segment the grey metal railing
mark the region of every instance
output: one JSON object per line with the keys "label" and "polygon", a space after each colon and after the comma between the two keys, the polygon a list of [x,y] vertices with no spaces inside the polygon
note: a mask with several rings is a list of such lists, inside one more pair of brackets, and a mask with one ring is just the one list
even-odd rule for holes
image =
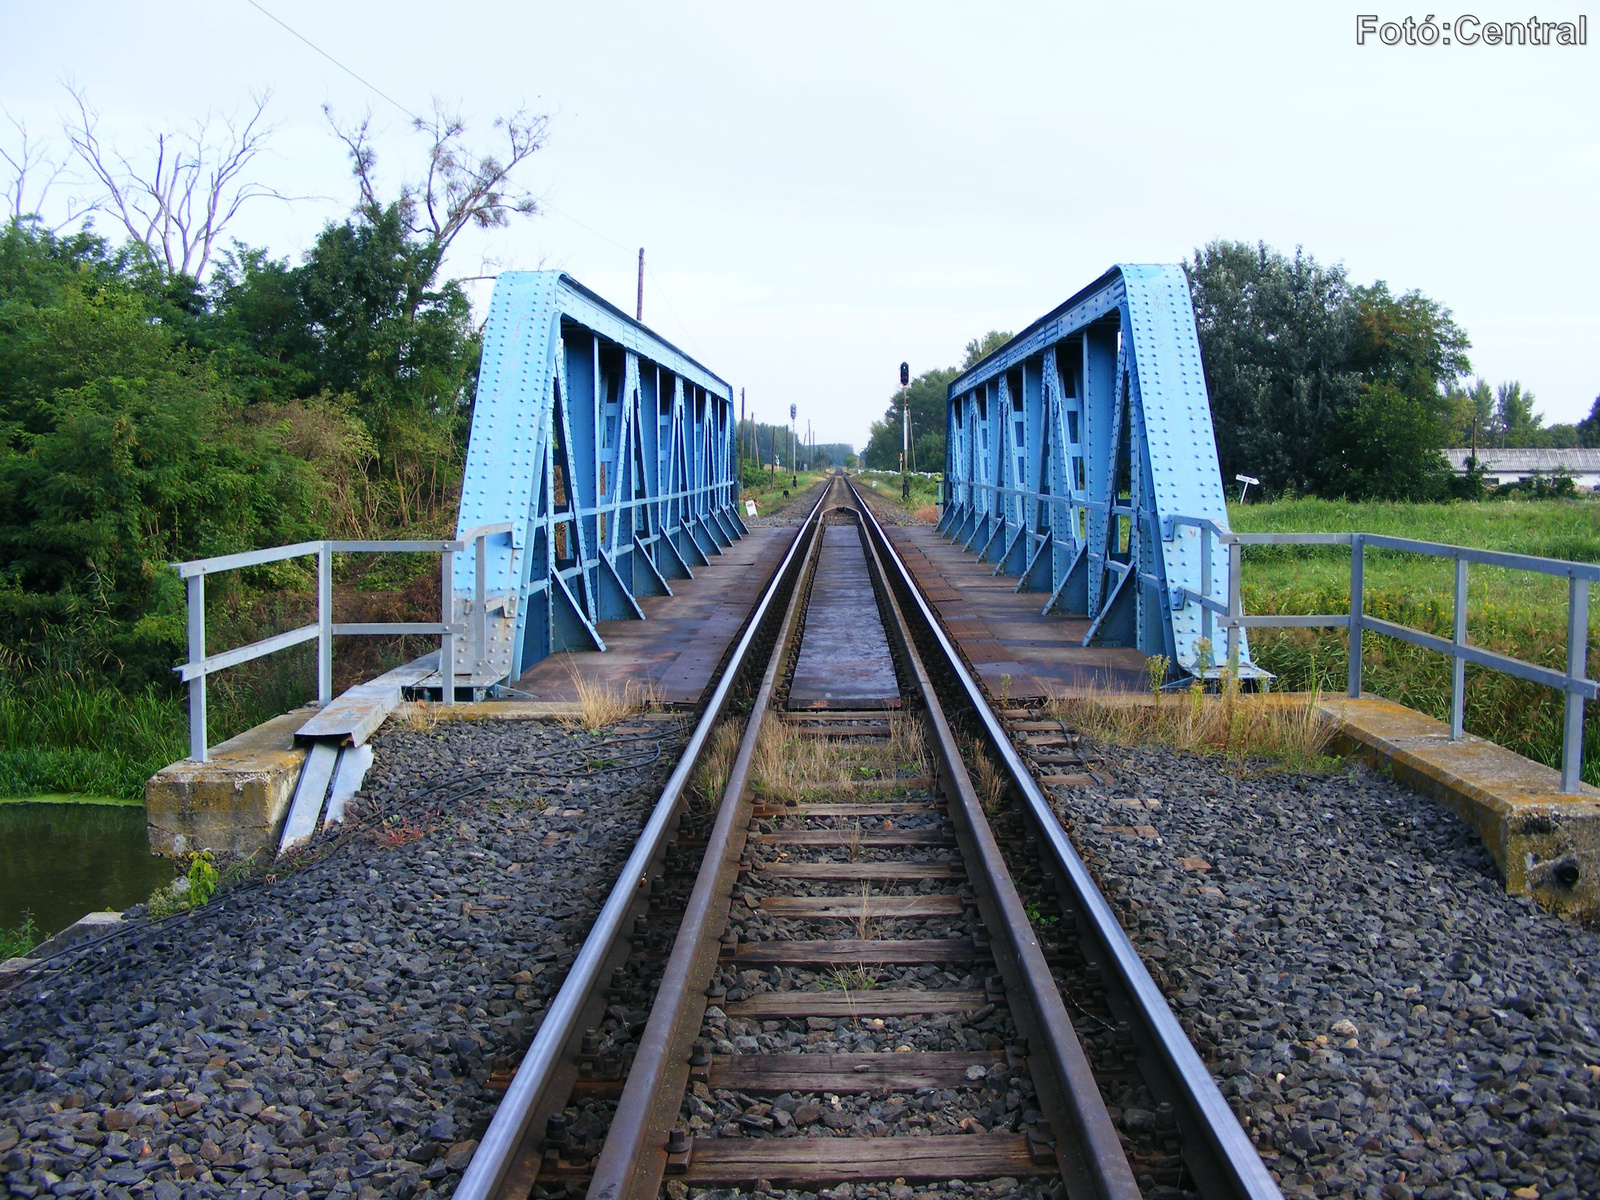
{"label": "grey metal railing", "polygon": [[[377,541],[322,540],[171,564],[187,584],[188,661],[173,669],[189,685],[190,757],[199,762],[208,761],[206,676],[314,639],[318,641],[318,704],[325,705],[333,701],[333,637],[342,636],[421,634],[441,637],[440,664],[443,703],[454,704],[453,670],[455,637],[467,634],[470,628],[455,620],[453,588],[454,554],[472,549],[477,565],[470,631],[480,660],[485,642],[485,547],[489,538],[511,534],[510,522],[469,528],[458,539]],[[209,575],[310,555],[318,557],[317,621],[208,657],[205,644],[205,578]],[[332,556],[336,553],[439,553],[441,557],[441,621],[435,622],[334,623],[332,599]]]}
{"label": "grey metal railing", "polygon": [[[1172,601],[1175,609],[1192,602],[1201,608],[1202,634],[1209,639],[1216,619],[1227,633],[1227,662],[1235,662],[1241,628],[1342,627],[1349,631],[1348,696],[1358,698],[1362,692],[1362,634],[1370,630],[1452,657],[1450,738],[1458,741],[1464,734],[1464,668],[1468,662],[1562,691],[1565,699],[1561,775],[1561,791],[1579,793],[1582,762],[1584,703],[1600,696],[1600,683],[1587,678],[1589,584],[1600,579],[1600,566],[1367,533],[1232,533],[1207,520],[1180,516],[1166,519],[1162,535],[1169,541],[1181,525],[1198,528],[1201,540],[1202,590],[1174,587]],[[1565,673],[1471,645],[1467,640],[1468,565],[1477,564],[1567,578],[1569,582],[1567,656]],[[1291,615],[1244,615],[1241,597],[1243,547],[1266,545],[1348,545],[1351,549],[1350,610],[1343,614]],[[1452,638],[1448,639],[1364,613],[1365,553],[1368,547],[1455,561]],[[1228,575],[1225,602],[1212,597],[1211,562],[1212,541],[1228,546]]]}

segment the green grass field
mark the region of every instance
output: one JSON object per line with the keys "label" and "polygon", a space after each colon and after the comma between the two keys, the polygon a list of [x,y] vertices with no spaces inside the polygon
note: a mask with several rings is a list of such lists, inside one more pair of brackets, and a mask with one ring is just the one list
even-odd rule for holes
{"label": "green grass field", "polygon": [[[1600,501],[1583,499],[1440,504],[1354,503],[1304,500],[1230,507],[1230,527],[1239,532],[1365,532],[1586,562],[1600,562]],[[1562,671],[1566,656],[1567,582],[1562,579],[1476,565],[1469,570],[1468,639],[1472,644]],[[1350,555],[1343,547],[1247,547],[1240,593],[1249,614],[1342,613],[1348,611]],[[1560,761],[1562,697],[1552,690],[1470,665],[1466,672],[1466,725],[1469,730],[1552,766]],[[1453,620],[1453,562],[1369,549],[1365,565],[1365,608],[1369,614],[1449,638]],[[1449,716],[1450,659],[1390,638],[1368,634],[1363,643],[1364,689],[1445,719]],[[1346,636],[1339,630],[1255,631],[1251,644],[1254,661],[1279,676],[1277,688],[1343,691],[1347,668]],[[1586,718],[1584,779],[1600,784],[1600,705],[1590,705]],[[1589,675],[1600,673],[1600,596],[1590,607]]]}

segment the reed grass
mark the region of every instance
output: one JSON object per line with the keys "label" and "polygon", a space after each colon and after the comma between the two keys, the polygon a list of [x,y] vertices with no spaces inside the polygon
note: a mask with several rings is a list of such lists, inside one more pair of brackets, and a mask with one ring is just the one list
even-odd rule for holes
{"label": "reed grass", "polygon": [[182,700],[151,689],[131,695],[66,677],[34,677],[22,682],[0,673],[0,795],[16,797],[75,792],[131,800],[142,799],[145,781],[156,771],[187,754],[187,717]]}

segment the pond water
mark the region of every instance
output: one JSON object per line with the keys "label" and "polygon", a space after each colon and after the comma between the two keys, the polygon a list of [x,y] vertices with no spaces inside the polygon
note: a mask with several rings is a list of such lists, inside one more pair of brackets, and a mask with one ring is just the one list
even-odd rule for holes
{"label": "pond water", "polygon": [[175,863],[149,854],[142,804],[44,803],[18,801],[0,803],[0,928],[10,929],[20,924],[26,912],[31,912],[37,928],[44,934],[56,933],[91,911],[118,910],[146,901],[153,890],[170,882],[175,874]]}

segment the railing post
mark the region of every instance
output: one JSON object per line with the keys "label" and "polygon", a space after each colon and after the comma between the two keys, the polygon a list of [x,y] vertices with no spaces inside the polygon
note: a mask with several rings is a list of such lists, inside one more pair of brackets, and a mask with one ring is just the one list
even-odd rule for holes
{"label": "railing post", "polygon": [[1227,661],[1229,671],[1237,671],[1240,658],[1241,627],[1235,622],[1242,616],[1241,581],[1242,569],[1242,545],[1237,542],[1229,542],[1228,608],[1229,616],[1227,635]]}
{"label": "railing post", "polygon": [[[1212,532],[1209,525],[1202,525],[1200,531],[1201,565],[1200,580],[1202,598],[1208,603],[1212,600],[1213,571],[1212,566]],[[1200,609],[1202,632],[1201,636],[1207,642],[1214,665],[1215,657],[1215,641],[1213,635],[1214,623],[1213,614],[1207,603],[1202,603]]]}
{"label": "railing post", "polygon": [[318,673],[319,703],[325,706],[331,703],[333,696],[333,672],[332,668],[333,646],[332,563],[330,542],[324,541],[318,553],[318,618],[320,628],[318,638]]}
{"label": "railing post", "polygon": [[[189,663],[204,664],[205,651],[204,574],[194,574],[187,579],[187,626]],[[202,666],[202,673],[189,681],[190,757],[200,763],[208,762],[207,731],[207,680]]]}
{"label": "railing post", "polygon": [[1465,558],[1456,557],[1453,634],[1453,644],[1458,649],[1452,660],[1452,682],[1450,736],[1451,741],[1460,741],[1464,735],[1464,673],[1465,661],[1458,651],[1466,644],[1467,632],[1468,563]]}
{"label": "railing post", "polygon": [[1564,793],[1580,793],[1583,749],[1584,698],[1575,686],[1586,676],[1588,606],[1588,580],[1572,578],[1569,584],[1569,607],[1568,640],[1561,788]]}
{"label": "railing post", "polygon": [[473,641],[472,657],[475,665],[475,673],[486,661],[486,565],[485,561],[487,535],[480,533],[475,540],[475,575]]}
{"label": "railing post", "polygon": [[454,613],[453,590],[454,552],[446,549],[441,554],[441,622],[444,628],[441,638],[439,667],[442,687],[442,704],[451,705],[455,703],[454,664],[455,640],[452,629]]}
{"label": "railing post", "polygon": [[1361,695],[1364,567],[1364,543],[1363,534],[1352,534],[1351,547],[1352,552],[1348,644],[1348,677],[1347,696],[1358,699]]}

